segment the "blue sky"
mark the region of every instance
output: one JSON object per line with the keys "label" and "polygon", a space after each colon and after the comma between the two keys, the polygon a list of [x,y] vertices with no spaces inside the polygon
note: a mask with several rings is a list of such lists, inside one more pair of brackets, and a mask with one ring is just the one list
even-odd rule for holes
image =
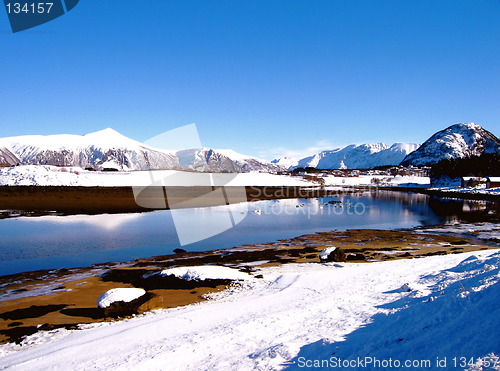
{"label": "blue sky", "polygon": [[203,144],[215,148],[231,148],[239,152],[271,159],[282,154],[301,155],[352,143],[405,141],[421,143],[435,132],[457,122],[476,122],[499,136],[500,125],[500,1],[494,0],[320,1],[256,1],[82,0],[70,13],[34,29],[12,34],[5,11],[0,8],[0,137],[29,134],[85,133],[111,127],[129,137],[142,141],[167,130],[193,122],[197,124]]}

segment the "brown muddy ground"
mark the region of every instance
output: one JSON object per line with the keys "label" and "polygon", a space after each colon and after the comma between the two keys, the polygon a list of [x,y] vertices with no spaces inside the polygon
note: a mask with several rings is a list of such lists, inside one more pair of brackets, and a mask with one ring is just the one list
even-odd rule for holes
{"label": "brown muddy ground", "polygon": [[157,295],[157,300],[147,309],[170,308],[203,301],[203,294],[224,289],[230,282],[221,282],[169,280],[157,280],[144,277],[146,273],[160,271],[167,267],[212,264],[234,267],[259,277],[259,267],[300,262],[319,263],[319,254],[325,247],[334,246],[341,247],[347,256],[347,261],[358,263],[440,255],[496,248],[472,242],[460,237],[416,233],[407,231],[369,230],[350,230],[342,232],[335,231],[310,234],[266,244],[245,245],[231,249],[206,252],[183,252],[176,254],[136,260],[126,263],[108,263],[85,268],[32,272],[0,277],[1,292],[9,294],[12,299],[0,301],[0,342],[19,341],[24,336],[40,330],[48,330],[60,327],[77,328],[77,324],[108,320],[96,304],[100,295],[111,288],[122,287],[141,287]]}

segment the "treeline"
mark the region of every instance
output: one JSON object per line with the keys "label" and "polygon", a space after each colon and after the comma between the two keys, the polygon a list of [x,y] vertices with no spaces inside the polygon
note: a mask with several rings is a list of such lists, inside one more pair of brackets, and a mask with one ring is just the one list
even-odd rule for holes
{"label": "treeline", "polygon": [[479,177],[494,176],[500,176],[500,154],[485,154],[478,156],[473,156],[465,158],[447,159],[442,160],[431,167],[431,177],[438,177],[444,175],[451,177],[458,177],[475,176]]}

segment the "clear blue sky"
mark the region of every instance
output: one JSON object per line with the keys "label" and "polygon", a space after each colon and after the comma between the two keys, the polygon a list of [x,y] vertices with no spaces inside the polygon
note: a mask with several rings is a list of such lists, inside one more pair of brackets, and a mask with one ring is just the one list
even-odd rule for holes
{"label": "clear blue sky", "polygon": [[169,129],[196,122],[203,144],[215,148],[231,148],[237,151],[270,159],[281,153],[309,152],[352,143],[405,141],[421,143],[435,132],[457,122],[475,122],[500,135],[500,0],[419,0],[375,1],[339,0],[281,1],[233,0],[229,1],[111,0],[82,0],[70,13],[39,27],[12,35],[4,8],[0,9],[0,137],[26,134],[85,133],[111,127],[129,137],[142,141]]}

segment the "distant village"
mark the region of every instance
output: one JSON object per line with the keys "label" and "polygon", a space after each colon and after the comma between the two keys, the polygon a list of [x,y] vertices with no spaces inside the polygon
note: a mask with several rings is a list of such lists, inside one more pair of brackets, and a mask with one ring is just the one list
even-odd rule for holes
{"label": "distant village", "polygon": [[299,168],[289,171],[279,171],[277,174],[303,177],[304,179],[321,184],[325,184],[325,178],[330,176],[337,177],[349,177],[374,176],[371,183],[376,184],[380,182],[380,177],[394,177],[399,176],[426,177],[430,177],[430,187],[475,187],[482,186],[485,188],[500,188],[500,177],[496,176],[476,176],[454,177],[443,174],[432,174],[432,166],[424,166],[420,167],[414,166],[394,166],[381,169],[327,169],[305,168]]}

